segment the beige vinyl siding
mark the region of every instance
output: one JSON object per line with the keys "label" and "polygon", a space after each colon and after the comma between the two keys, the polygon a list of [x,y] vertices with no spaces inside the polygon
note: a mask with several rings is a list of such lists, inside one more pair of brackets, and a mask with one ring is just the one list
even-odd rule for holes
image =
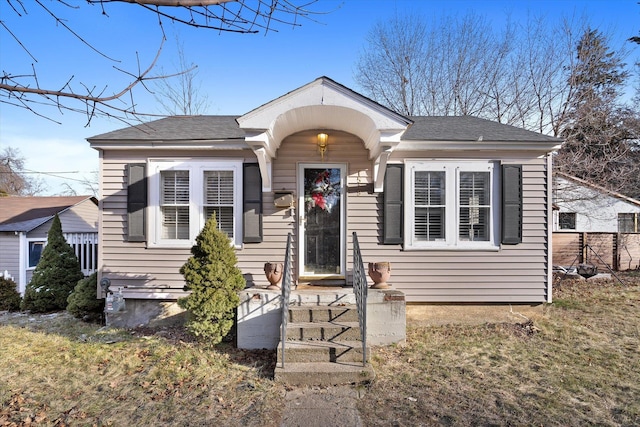
{"label": "beige vinyl siding", "polygon": [[[408,302],[443,303],[538,303],[546,301],[547,258],[546,247],[547,201],[545,196],[547,186],[546,159],[522,158],[522,154],[500,153],[503,158],[491,158],[472,152],[447,153],[425,152],[394,152],[389,162],[401,163],[405,158],[494,160],[523,165],[523,243],[516,245],[502,246],[496,251],[417,250],[404,252],[401,245],[382,245],[383,194],[373,193],[373,162],[360,139],[347,133],[323,129],[329,134],[329,147],[324,159],[325,163],[344,163],[347,167],[347,277],[352,270],[352,232],[357,231],[365,263],[389,260],[392,264],[391,282],[394,288],[404,292]],[[146,243],[126,242],[126,190],[125,164],[142,163],[149,157],[214,157],[243,158],[248,162],[257,162],[251,151],[162,151],[114,151],[103,152],[102,251],[103,275],[111,279],[113,286],[133,286],[124,295],[148,298],[174,298],[182,295],[183,279],[178,270],[189,256],[189,249],[146,248]],[[297,209],[276,208],[273,203],[273,193],[263,193],[263,242],[245,244],[237,253],[240,267],[250,286],[264,286],[268,284],[263,271],[264,262],[283,262],[288,231],[292,233],[294,245],[294,278],[297,278],[297,238],[298,224]],[[321,159],[316,147],[316,131],[306,131],[284,138],[272,163],[272,190],[277,191],[293,191],[297,199],[297,167],[300,162],[319,163]]]}
{"label": "beige vinyl siding", "polygon": [[186,295],[183,291],[184,281],[179,269],[185,262],[190,254],[189,248],[148,248],[145,242],[125,242],[127,212],[126,165],[130,163],[146,163],[148,158],[217,158],[244,159],[249,162],[256,162],[251,151],[214,151],[144,150],[121,151],[103,151],[101,163],[102,186],[101,213],[101,249],[100,254],[101,276],[111,279],[111,289],[128,286],[124,291],[126,298],[173,299]]}
{"label": "beige vinyl siding", "polygon": [[419,251],[402,251],[401,245],[377,245],[371,240],[360,239],[365,262],[376,261],[390,261],[392,265],[391,282],[395,288],[405,292],[408,302],[456,303],[463,302],[544,302],[546,295],[546,201],[545,197],[546,179],[546,165],[544,159],[518,159],[504,163],[523,163],[523,243],[516,245],[502,245],[498,251],[423,250]]}
{"label": "beige vinyl siding", "polygon": [[19,235],[12,232],[0,232],[0,275],[2,275],[5,270],[14,278],[14,281],[18,282],[20,274],[20,261],[19,257],[20,253],[20,239]]}

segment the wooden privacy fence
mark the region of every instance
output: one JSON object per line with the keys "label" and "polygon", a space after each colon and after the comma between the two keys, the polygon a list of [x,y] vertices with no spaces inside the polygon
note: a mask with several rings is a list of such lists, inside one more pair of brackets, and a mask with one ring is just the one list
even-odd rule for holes
{"label": "wooden privacy fence", "polygon": [[616,271],[635,270],[640,268],[640,234],[604,233],[556,232],[553,236],[553,265],[568,266],[575,266],[579,263],[586,263],[596,265],[599,271],[604,272],[608,270],[607,266]]}

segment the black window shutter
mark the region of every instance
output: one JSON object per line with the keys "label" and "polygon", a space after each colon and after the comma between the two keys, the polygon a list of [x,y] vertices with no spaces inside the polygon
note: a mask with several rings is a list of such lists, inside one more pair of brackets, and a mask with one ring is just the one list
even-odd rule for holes
{"label": "black window shutter", "polygon": [[257,243],[262,242],[263,238],[262,221],[262,181],[258,163],[244,163],[243,175],[243,243]]}
{"label": "black window shutter", "polygon": [[502,165],[502,244],[511,245],[522,243],[522,220],[523,216],[522,199],[522,165]]}
{"label": "black window shutter", "polygon": [[388,164],[385,175],[384,182],[383,228],[383,244],[403,244],[403,165],[397,164]]}
{"label": "black window shutter", "polygon": [[146,220],[145,216],[147,204],[147,189],[146,164],[127,164],[127,208],[128,215],[127,228],[127,241],[134,242],[142,242],[146,241]]}

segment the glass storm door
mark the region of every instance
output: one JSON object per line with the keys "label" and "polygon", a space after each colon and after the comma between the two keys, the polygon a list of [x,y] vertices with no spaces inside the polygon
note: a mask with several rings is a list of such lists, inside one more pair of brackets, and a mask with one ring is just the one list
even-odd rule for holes
{"label": "glass storm door", "polygon": [[345,212],[344,187],[346,169],[344,165],[326,164],[301,164],[298,171],[299,193],[299,231],[300,243],[299,247],[300,277],[344,277],[344,264],[345,228],[344,224]]}

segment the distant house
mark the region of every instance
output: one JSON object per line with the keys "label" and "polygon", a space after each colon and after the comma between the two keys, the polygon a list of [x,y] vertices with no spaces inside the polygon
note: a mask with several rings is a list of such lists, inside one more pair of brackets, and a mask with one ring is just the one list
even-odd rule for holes
{"label": "distant house", "polygon": [[550,152],[558,149],[562,140],[475,117],[405,117],[324,76],[240,116],[173,116],[88,138],[90,145],[100,153],[101,173],[100,277],[111,280],[111,289],[122,287],[131,314],[135,304],[165,304],[185,295],[179,270],[206,219],[215,211],[220,229],[224,230],[237,250],[239,265],[250,287],[268,286],[263,269],[266,261],[283,261],[288,232],[294,237],[294,279],[296,283],[351,285],[352,233],[356,231],[365,262],[391,261],[393,288],[405,293],[407,302],[449,304],[472,303],[540,303],[551,300],[549,247],[551,206]]}
{"label": "distant house", "polygon": [[640,201],[572,176],[559,172],[554,172],[553,191],[554,208],[553,213],[553,264],[565,266],[587,263],[597,265],[602,272],[610,268],[614,270],[640,269]]}
{"label": "distant house", "polygon": [[561,172],[555,172],[553,195],[554,205],[553,232],[561,232],[636,233],[640,233],[640,201]]}
{"label": "distant house", "polygon": [[48,232],[55,214],[59,215],[63,233],[68,243],[73,247],[80,262],[83,273],[87,276],[96,270],[97,262],[97,246],[98,212],[97,199],[89,196],[55,197],[0,197],[0,274],[7,272],[18,285],[18,289],[22,295],[40,258],[43,249],[46,244]]}

